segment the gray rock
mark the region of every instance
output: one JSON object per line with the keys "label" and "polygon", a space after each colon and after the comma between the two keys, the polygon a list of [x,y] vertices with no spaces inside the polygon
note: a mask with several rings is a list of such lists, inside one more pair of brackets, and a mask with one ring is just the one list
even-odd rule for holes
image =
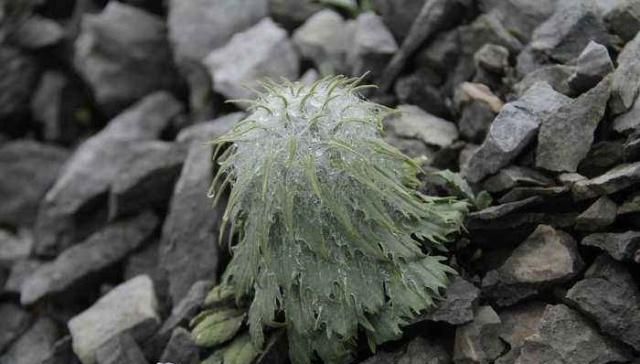
{"label": "gray rock", "polygon": [[11,40],[22,48],[27,49],[34,50],[55,45],[59,43],[64,39],[65,34],[63,27],[55,21],[38,15],[32,15],[21,24],[10,37]]}
{"label": "gray rock", "polygon": [[149,147],[140,156],[131,162],[123,172],[118,174],[112,183],[109,195],[109,215],[111,219],[120,216],[136,213],[151,207],[164,207],[169,200],[174,183],[179,174],[186,155],[186,148],[181,145],[175,145],[165,142],[156,141],[144,143]]}
{"label": "gray rock", "polygon": [[384,24],[381,18],[372,12],[366,12],[358,16],[355,22],[353,34],[353,43],[350,45],[348,53],[348,62],[351,66],[350,74],[355,75],[361,75],[367,72],[371,72],[368,79],[378,79],[387,63],[392,56],[397,50],[398,46],[392,35]]}
{"label": "gray rock", "polygon": [[436,72],[445,74],[450,71],[450,66],[457,63],[461,52],[459,35],[459,28],[455,28],[450,30],[439,33],[420,50],[415,54],[415,64],[432,69]]}
{"label": "gray rock", "polygon": [[303,57],[313,61],[317,68],[321,73],[325,72],[334,73],[350,73],[350,68],[346,61],[354,38],[355,24],[346,22],[338,13],[330,9],[326,9],[316,13],[312,16],[300,27],[293,34],[293,41],[296,47]]}
{"label": "gray rock", "polygon": [[572,89],[578,93],[583,93],[599,83],[603,78],[614,70],[614,66],[606,47],[591,40],[586,48],[582,51],[577,60],[577,64],[576,73],[572,75],[569,80],[569,84]]}
{"label": "gray rock", "polygon": [[182,328],[176,328],[171,335],[171,337],[160,359],[161,362],[167,362],[185,364],[196,364],[200,363],[199,356],[199,349],[194,342],[189,331]]}
{"label": "gray rock", "polygon": [[525,74],[521,81],[514,86],[514,89],[518,95],[522,95],[533,85],[538,82],[546,82],[556,91],[565,95],[571,94],[571,89],[569,83],[571,76],[575,73],[576,67],[567,65],[546,65]]}
{"label": "gray rock", "polygon": [[577,181],[572,187],[572,191],[573,195],[576,200],[582,200],[610,194],[617,192],[640,182],[640,162],[620,165],[601,175],[592,179]]}
{"label": "gray rock", "polygon": [[133,278],[139,275],[147,275],[151,277],[155,283],[161,278],[158,269],[158,255],[159,241],[153,241],[152,243],[145,246],[142,249],[135,252],[128,257],[124,267],[123,278],[126,280]]}
{"label": "gray rock", "polygon": [[96,350],[96,362],[99,364],[146,364],[148,363],[132,336],[127,333],[123,333],[108,340]]}
{"label": "gray rock", "polygon": [[634,38],[640,29],[640,3],[634,0],[621,0],[616,2],[615,7],[605,15],[605,20],[610,30],[615,34],[621,37],[623,40],[628,41]]}
{"label": "gray rock", "polygon": [[3,351],[28,328],[31,319],[31,315],[16,305],[9,303],[0,304],[0,353]]}
{"label": "gray rock", "polygon": [[636,100],[631,108],[626,112],[616,117],[613,121],[613,129],[619,133],[629,134],[635,131],[640,130],[640,102],[636,99]]}
{"label": "gray rock", "polygon": [[41,317],[8,349],[6,353],[0,357],[0,364],[32,364],[41,363],[51,356],[54,344],[59,336],[59,331],[55,323],[50,319],[45,317]]}
{"label": "gray rock", "polygon": [[208,122],[198,123],[180,131],[176,138],[176,141],[188,145],[196,142],[201,144],[204,143],[209,142],[219,136],[223,135],[232,129],[236,123],[243,119],[247,115],[242,112],[235,112],[220,117]]}
{"label": "gray rock", "polygon": [[504,345],[499,338],[499,331],[501,324],[501,320],[491,306],[481,306],[475,312],[475,316],[473,321],[457,328],[456,330],[453,357],[453,362],[457,364],[474,363],[488,363],[492,362],[501,354],[504,349]]}
{"label": "gray rock", "polygon": [[482,101],[474,100],[463,107],[458,126],[460,131],[460,135],[465,139],[475,143],[480,143],[484,140],[491,125],[496,115],[489,105]]}
{"label": "gray rock", "polygon": [[577,57],[591,40],[606,46],[610,44],[609,36],[601,18],[599,9],[592,0],[586,1],[559,1],[552,16],[536,28],[532,35],[531,46],[533,50],[561,63],[566,63]]}
{"label": "gray rock", "polygon": [[630,110],[639,94],[640,90],[640,33],[634,38],[628,42],[618,56],[617,61],[618,66],[613,74],[611,90],[611,98],[609,102],[610,111],[615,115],[623,113]]}
{"label": "gray rock", "polygon": [[536,293],[541,289],[552,284],[565,282],[576,276],[582,268],[583,262],[578,253],[575,240],[565,232],[553,228],[547,225],[539,225],[535,231],[521,244],[513,251],[509,257],[498,269],[488,272],[482,282],[482,291],[488,296],[495,299],[499,305],[510,305]]}
{"label": "gray rock", "polygon": [[509,351],[496,360],[495,364],[514,364],[526,339],[538,333],[538,328],[546,307],[545,303],[533,301],[529,303],[513,306],[499,312],[501,323],[499,330],[499,336],[509,347]]}
{"label": "gray rock", "polygon": [[638,250],[640,250],[640,232],[632,231],[628,231],[623,233],[597,233],[586,236],[581,242],[582,245],[596,247],[603,250],[616,260],[623,261],[632,261],[637,255]]}
{"label": "gray rock", "polygon": [[469,282],[457,276],[448,287],[445,294],[445,300],[439,304],[435,310],[426,315],[425,319],[430,321],[443,322],[453,325],[461,325],[473,321],[474,313],[481,291]]}
{"label": "gray rock", "polygon": [[71,319],[67,324],[73,340],[73,349],[76,354],[83,364],[96,364],[96,351],[109,340],[125,332],[131,335],[138,342],[150,336],[158,326],[160,321],[157,311],[158,304],[152,281],[148,276],[139,276],[117,286],[86,310]]}
{"label": "gray rock", "polygon": [[403,348],[395,352],[380,352],[360,364],[412,364],[416,363],[425,364],[450,364],[451,360],[450,356],[445,348],[440,344],[421,337],[417,337],[410,342]]}
{"label": "gray rock", "polygon": [[631,214],[635,213],[640,212],[640,192],[636,192],[635,194],[632,194],[625,199],[619,207],[617,213],[619,215]]}
{"label": "gray rock", "polygon": [[4,285],[4,291],[8,293],[19,294],[23,283],[43,264],[40,260],[22,260],[15,262],[12,266],[8,277]]}
{"label": "gray rock", "polygon": [[178,63],[183,59],[200,62],[213,50],[224,46],[232,37],[236,33],[244,31],[255,24],[261,19],[267,16],[267,0],[195,0],[189,1],[169,0],[168,24],[169,38],[172,44],[175,58]]}
{"label": "gray rock", "polygon": [[282,24],[288,29],[293,29],[299,26],[315,13],[323,9],[323,5],[312,0],[269,0],[268,2],[269,14],[277,23]]}
{"label": "gray rock", "polygon": [[283,77],[289,79],[297,79],[299,71],[299,60],[292,43],[289,39],[285,30],[278,26],[269,18],[265,18],[252,27],[243,32],[235,34],[227,44],[213,51],[206,57],[205,62],[213,80],[213,89],[228,98],[235,99],[250,98],[253,93],[242,86],[257,87],[261,78],[268,77],[276,79]]}
{"label": "gray rock", "polygon": [[492,44],[485,44],[473,56],[477,68],[481,68],[487,71],[501,75],[504,74],[509,64],[509,50],[503,46]]}
{"label": "gray rock", "polygon": [[396,108],[401,112],[398,116],[394,116],[385,120],[385,124],[393,134],[401,138],[416,139],[420,140],[428,145],[435,146],[442,148],[449,146],[458,138],[458,132],[456,127],[453,123],[427,113],[418,107],[411,105],[401,105]]}
{"label": "gray rock", "polygon": [[141,155],[145,154],[149,147],[140,142],[156,139],[182,109],[181,104],[170,95],[164,92],[159,92],[150,95],[131,107],[115,118],[104,129],[81,144],[66,164],[56,182],[46,195],[41,205],[35,229],[36,245],[36,253],[42,255],[54,255],[82,238],[75,221],[80,213],[93,205],[98,204],[101,198],[105,198],[111,185],[119,175]]}
{"label": "gray rock", "polygon": [[516,361],[517,364],[551,363],[602,364],[614,362],[626,362],[630,357],[612,341],[602,336],[590,324],[587,320],[566,306],[560,304],[547,306],[540,322],[537,334],[527,338]]}
{"label": "gray rock", "polygon": [[411,74],[405,76],[399,77],[394,87],[394,92],[401,104],[407,104],[416,105],[427,112],[439,117],[448,118],[451,114],[449,109],[445,102],[445,96],[441,91],[438,86],[434,85],[431,79],[431,75],[419,70]]}
{"label": "gray rock", "polygon": [[482,187],[489,192],[493,193],[500,192],[511,189],[518,186],[532,186],[545,187],[553,185],[553,180],[538,171],[529,168],[512,165],[500,170],[497,174],[486,179]]}
{"label": "gray rock", "polygon": [[586,156],[581,162],[578,167],[578,172],[588,177],[595,177],[607,171],[623,162],[625,160],[624,151],[624,142],[621,140],[613,140],[609,141],[605,140],[594,144]]}
{"label": "gray rock", "polygon": [[407,36],[412,25],[419,13],[426,0],[373,0],[374,9],[382,15],[385,22],[396,38],[399,40],[403,39]]}
{"label": "gray rock", "polygon": [[550,86],[543,84],[537,84],[532,87],[518,100],[505,105],[492,124],[486,139],[470,159],[462,173],[470,182],[477,182],[508,164],[525,148],[534,137],[542,121],[552,114],[559,108],[568,102],[567,97],[554,91]]}
{"label": "gray rock", "polygon": [[518,201],[514,201],[498,205],[488,207],[481,210],[473,212],[469,214],[469,220],[474,221],[483,221],[494,220],[500,218],[534,205],[540,202],[542,200],[536,196],[532,196]]}
{"label": "gray rock", "polygon": [[75,43],[75,63],[77,68],[90,85],[97,101],[108,114],[113,114],[142,97],[156,90],[173,88],[176,83],[176,75],[173,65],[167,34],[166,25],[160,17],[147,13],[141,9],[118,2],[109,2],[101,13],[94,15],[88,14],[83,16],[80,34]]}
{"label": "gray rock", "polygon": [[153,213],[147,212],[136,217],[113,223],[89,237],[87,240],[64,251],[53,261],[42,265],[24,282],[21,288],[21,304],[31,304],[48,295],[63,292],[88,275],[106,268],[121,260],[129,253],[142,244],[151,234],[159,223],[157,218]]}
{"label": "gray rock", "polygon": [[19,140],[0,145],[0,168],[6,176],[12,177],[0,179],[0,223],[16,226],[29,226],[35,222],[39,204],[49,188],[53,185],[57,176],[69,154],[66,150],[58,147],[27,140]]}
{"label": "gray rock", "polygon": [[570,191],[569,187],[563,186],[553,186],[549,187],[515,187],[498,199],[498,203],[503,204],[512,203],[535,197],[538,199],[537,202],[542,203],[548,203],[566,198],[567,198]]}
{"label": "gray rock", "polygon": [[597,200],[586,210],[579,215],[576,219],[576,229],[582,231],[597,231],[605,228],[614,223],[617,213],[617,205],[605,195]]}
{"label": "gray rock", "polygon": [[33,59],[23,54],[15,48],[4,46],[0,46],[0,62],[3,66],[0,70],[0,120],[2,120],[2,124],[0,124],[0,130],[5,131],[9,131],[14,127],[18,129],[24,129],[14,124],[23,123],[23,120],[12,121],[9,126],[5,119],[10,118],[17,118],[22,119],[28,113],[29,107],[29,101],[33,91],[36,86],[39,74],[38,67]]}
{"label": "gray rock", "polygon": [[71,339],[71,335],[66,335],[55,342],[52,349],[50,353],[41,363],[44,364],[80,364],[72,349]]}
{"label": "gray rock", "polygon": [[627,140],[622,147],[622,159],[625,161],[640,161],[640,133],[638,133],[629,136]]}
{"label": "gray rock", "polygon": [[543,122],[539,130],[536,158],[536,167],[558,172],[576,172],[579,164],[587,155],[595,138],[593,134],[605,113],[607,102],[609,98],[610,81],[607,77],[596,87],[577,98],[560,107]]}
{"label": "gray rock", "polygon": [[631,275],[622,265],[605,256],[600,256],[594,263],[587,272],[584,279],[576,283],[567,293],[566,298],[579,310],[594,319],[603,332],[633,347],[636,351],[640,351],[640,292]]}
{"label": "gray rock", "polygon": [[193,284],[182,300],[177,303],[173,308],[169,317],[167,318],[158,332],[161,335],[170,333],[177,327],[186,325],[200,310],[208,293],[214,287],[211,281],[199,281]]}
{"label": "gray rock", "polygon": [[21,231],[17,234],[13,234],[7,231],[0,229],[0,268],[5,267],[10,267],[18,261],[29,258],[32,251],[33,243],[33,239],[31,235],[28,231]]}
{"label": "gray rock", "polygon": [[526,0],[481,0],[478,5],[483,12],[496,14],[497,18],[503,23],[505,27],[524,43],[528,42],[535,28],[552,15],[558,0],[548,0],[538,1],[534,3]]}

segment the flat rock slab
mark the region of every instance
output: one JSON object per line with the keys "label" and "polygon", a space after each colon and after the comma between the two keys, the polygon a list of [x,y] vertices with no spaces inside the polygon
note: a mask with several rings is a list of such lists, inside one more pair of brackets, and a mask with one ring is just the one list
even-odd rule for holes
{"label": "flat rock slab", "polygon": [[632,186],[640,182],[640,162],[620,165],[599,176],[592,179],[578,181],[572,185],[572,191],[574,199],[579,200],[583,200],[611,194]]}
{"label": "flat rock slab", "polygon": [[603,250],[616,260],[621,261],[631,261],[638,258],[638,252],[640,249],[640,232],[636,231],[628,231],[623,233],[597,233],[586,236],[581,242],[582,245],[596,247]]}
{"label": "flat rock slab", "polygon": [[132,279],[117,286],[86,310],[74,317],[67,323],[73,342],[73,350],[83,364],[96,364],[96,353],[101,346],[111,339],[123,333],[128,333],[137,341],[143,340],[153,333],[160,323],[160,319],[157,311],[158,303],[152,281],[149,277],[143,275]]}
{"label": "flat rock slab", "polygon": [[419,140],[428,145],[442,148],[450,146],[459,136],[457,128],[454,123],[430,114],[416,106],[410,105],[401,105],[397,107],[400,114],[389,118],[384,122],[389,128],[392,133],[401,138],[415,139]]}

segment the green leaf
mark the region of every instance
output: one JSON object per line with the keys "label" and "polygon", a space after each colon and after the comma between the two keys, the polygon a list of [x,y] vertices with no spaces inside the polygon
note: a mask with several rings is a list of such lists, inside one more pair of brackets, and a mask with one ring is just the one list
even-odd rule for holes
{"label": "green leaf", "polygon": [[195,321],[195,327],[192,332],[192,336],[196,345],[207,347],[215,346],[232,339],[241,327],[246,315],[243,311],[234,309],[223,309],[218,311],[208,311],[204,316],[198,317]]}

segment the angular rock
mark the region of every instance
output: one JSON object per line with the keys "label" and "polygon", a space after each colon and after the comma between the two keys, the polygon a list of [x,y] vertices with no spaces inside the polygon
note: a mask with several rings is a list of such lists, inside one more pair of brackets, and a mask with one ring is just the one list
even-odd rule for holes
{"label": "angular rock", "polygon": [[23,310],[19,306],[9,303],[0,304],[0,353],[3,351],[28,328],[31,317],[29,313]]}
{"label": "angular rock", "polygon": [[236,33],[243,31],[257,23],[261,19],[267,16],[267,0],[194,0],[190,1],[172,0],[169,3],[168,22],[169,38],[173,46],[175,58],[179,63],[181,59],[186,59],[199,62],[213,50],[223,46]]}
{"label": "angular rock", "polygon": [[605,15],[605,20],[610,30],[615,34],[621,37],[623,40],[628,41],[632,39],[640,30],[640,4],[634,0],[621,0],[615,2],[615,7]]}
{"label": "angular rock", "polygon": [[493,361],[501,354],[504,349],[504,345],[498,337],[501,321],[499,317],[491,306],[481,306],[476,310],[473,322],[461,326],[456,329],[453,357],[454,363],[488,363]]}
{"label": "angular rock", "polygon": [[394,92],[400,103],[415,105],[427,112],[439,117],[445,118],[450,117],[451,113],[444,100],[445,98],[444,94],[440,91],[438,86],[431,84],[435,82],[428,80],[432,76],[424,72],[418,69],[418,71],[408,75],[400,77],[395,84]]}
{"label": "angular rock", "polygon": [[299,59],[285,30],[278,26],[269,18],[265,18],[252,27],[243,32],[235,34],[227,44],[211,52],[204,61],[213,79],[213,89],[228,98],[233,99],[250,98],[253,93],[242,86],[257,87],[261,78],[268,77],[275,79],[282,77],[293,80],[297,79],[299,71]]}
{"label": "angular rock", "polygon": [[26,259],[29,257],[32,251],[33,241],[31,234],[26,231],[21,231],[19,234],[15,235],[7,231],[0,229],[0,268],[5,267],[11,267],[15,262]]}
{"label": "angular rock", "polygon": [[626,112],[616,117],[613,121],[613,129],[619,133],[629,134],[635,131],[640,130],[640,102],[636,99],[636,100],[631,108]]}
{"label": "angular rock", "polygon": [[171,337],[160,359],[161,362],[167,362],[185,364],[196,364],[200,363],[199,356],[199,349],[195,344],[191,336],[190,332],[182,328],[176,328],[171,335]]}
{"label": "angular rock", "polygon": [[83,364],[96,364],[96,351],[109,340],[125,332],[131,335],[138,342],[150,336],[160,323],[160,319],[157,312],[158,304],[152,281],[148,276],[139,276],[117,286],[86,310],[71,319],[67,324],[73,340],[73,349],[76,354]]}
{"label": "angular rock", "polygon": [[0,168],[6,176],[12,177],[0,179],[0,223],[16,226],[28,226],[35,222],[38,206],[43,197],[54,182],[65,161],[69,154],[64,149],[51,145],[42,144],[34,141],[20,140],[0,145]]}
{"label": "angular rock", "polygon": [[558,172],[576,172],[579,164],[588,154],[594,139],[594,132],[604,115],[609,97],[610,82],[608,78],[602,81],[594,88],[577,98],[560,107],[543,122],[539,130],[536,158],[536,167]]}
{"label": "angular rock", "polygon": [[138,250],[129,256],[125,265],[123,275],[124,280],[127,280],[139,275],[147,275],[151,277],[156,284],[160,278],[158,271],[158,253],[159,241],[153,241],[152,243],[145,246],[140,250]]}
{"label": "angular rock", "polygon": [[492,44],[486,44],[474,54],[474,61],[477,67],[496,74],[503,74],[509,65],[508,61],[509,55],[509,50],[503,46]]}
{"label": "angular rock", "polygon": [[323,5],[312,0],[269,0],[268,2],[269,14],[277,23],[282,24],[288,29],[294,29],[298,27],[315,13],[323,9]]}
{"label": "angular rock", "polygon": [[623,261],[631,261],[638,256],[638,252],[640,249],[640,232],[632,231],[628,231],[623,233],[597,233],[586,236],[581,242],[582,245],[596,247],[603,250],[616,260]]}
{"label": "angular rock", "polygon": [[23,283],[43,264],[41,261],[35,260],[22,260],[13,264],[10,271],[9,275],[4,285],[4,291],[8,293],[19,294]]}
{"label": "angular rock", "polygon": [[615,221],[617,213],[617,205],[612,200],[605,196],[603,196],[597,200],[586,210],[576,218],[576,229],[582,231],[596,231],[601,230],[611,225]]}
{"label": "angular rock", "polygon": [[462,108],[462,113],[458,122],[458,126],[462,137],[467,140],[476,143],[480,143],[484,140],[491,125],[496,115],[489,105],[482,101],[474,100]]}
{"label": "angular rock", "polygon": [[517,186],[535,186],[544,187],[553,185],[553,180],[538,171],[529,168],[512,165],[501,170],[495,175],[486,179],[482,187],[489,192],[493,193],[500,192],[511,189]]}
{"label": "angular rock", "polygon": [[96,351],[96,362],[99,364],[146,364],[148,363],[140,349],[131,335],[125,333],[116,336],[110,339],[100,346]]}
{"label": "angular rock", "polygon": [[524,43],[527,43],[536,27],[546,20],[552,15],[558,0],[548,0],[538,1],[534,3],[526,0],[481,0],[478,5],[483,12],[496,14],[497,18],[519,39]]}
{"label": "angular rock", "polygon": [[405,38],[408,34],[413,22],[419,13],[426,0],[373,0],[373,4],[376,11],[380,13],[389,28],[398,40]]}
{"label": "angular rock", "polygon": [[466,102],[475,100],[485,102],[490,107],[493,112],[498,113],[502,110],[504,104],[501,99],[494,94],[489,87],[484,84],[480,83],[465,82],[460,85],[459,92],[456,93],[456,97],[460,99],[460,102]]}
{"label": "angular rock", "polygon": [[400,350],[393,352],[380,352],[361,363],[362,364],[411,364],[415,363],[434,364],[448,364],[452,362],[449,354],[445,348],[440,344],[422,337],[417,337]]}
{"label": "angular rock", "polygon": [[19,45],[21,48],[34,50],[55,45],[63,40],[65,35],[63,27],[54,20],[37,15],[32,15],[21,24],[10,37],[12,41]]}
{"label": "angular rock", "polygon": [[449,146],[458,138],[458,132],[455,124],[425,112],[417,106],[409,105],[401,105],[396,108],[400,111],[399,117],[392,117],[384,122],[396,136],[405,138],[422,140],[425,144],[442,148]]}
{"label": "angular rock", "polygon": [[573,195],[576,200],[582,200],[610,194],[617,192],[640,182],[640,161],[635,163],[625,164],[618,166],[599,176],[591,179],[578,181],[572,187],[572,191]]}
{"label": "angular rock", "polygon": [[0,131],[23,131],[24,126],[18,125],[24,123],[24,120],[13,120],[7,125],[8,121],[5,119],[22,119],[28,114],[30,97],[37,83],[39,73],[37,65],[33,59],[26,56],[15,48],[4,46],[0,46],[0,62],[3,66],[0,70],[0,119],[2,122],[0,125]]}
{"label": "angular rock", "polygon": [[367,72],[372,72],[368,77],[371,79],[378,79],[387,63],[392,56],[397,50],[398,46],[392,35],[386,27],[380,17],[371,12],[367,12],[358,16],[355,22],[354,28],[353,41],[349,48],[348,57],[348,61],[351,66],[350,74],[355,75],[361,75]]}
{"label": "angular rock", "polygon": [[176,139],[177,142],[189,145],[195,142],[202,143],[208,142],[224,134],[233,128],[237,122],[244,118],[246,114],[242,112],[237,112],[228,114],[207,122],[198,123],[187,128],[181,130]]}
{"label": "angular rock", "polygon": [[115,118],[100,132],[88,139],[78,147],[65,166],[56,182],[46,195],[41,205],[35,229],[36,245],[36,253],[42,255],[54,255],[83,237],[78,230],[77,220],[82,220],[82,212],[90,209],[106,197],[111,185],[119,175],[141,155],[145,154],[149,147],[140,142],[156,139],[182,109],[181,104],[166,92],[159,92],[150,95],[131,107]]}
{"label": "angular rock", "polygon": [[614,70],[614,66],[606,47],[591,40],[586,48],[581,53],[577,60],[577,64],[576,73],[572,75],[569,80],[569,84],[572,89],[579,93],[585,92],[600,82],[603,78]]}
{"label": "angular rock", "polygon": [[543,302],[532,302],[514,306],[506,309],[499,313],[501,324],[499,331],[499,337],[509,345],[509,351],[496,360],[495,364],[513,364],[520,352],[525,340],[538,332],[539,324],[546,307]]}
{"label": "angular rock", "polygon": [[66,335],[55,342],[51,351],[49,355],[40,363],[45,364],[80,364],[72,349],[71,337],[70,335]]}
{"label": "angular rock", "polygon": [[109,2],[100,14],[83,16],[80,34],[75,43],[75,65],[90,85],[97,101],[108,114],[113,114],[153,91],[173,88],[176,83],[176,74],[174,70],[167,34],[166,25],[160,17],[147,13],[141,9],[118,2]]}
{"label": "angular rock", "polygon": [[631,109],[640,92],[640,33],[625,45],[625,46],[618,56],[617,61],[618,66],[613,74],[611,89],[611,98],[609,102],[610,111],[615,115],[623,113]]}
{"label": "angular rock", "polygon": [[609,36],[600,16],[600,12],[594,1],[559,1],[552,16],[536,28],[532,35],[531,44],[533,50],[561,63],[566,63],[577,57],[590,41],[594,41],[600,44],[610,45]]}
{"label": "angular rock", "polygon": [[588,177],[595,177],[624,162],[625,158],[624,142],[620,140],[615,140],[613,141],[602,141],[593,145],[586,157],[581,162],[578,167],[578,172]]}
{"label": "angular rock", "polygon": [[578,253],[575,240],[565,232],[553,228],[547,225],[539,225],[529,237],[513,251],[509,258],[497,269],[487,273],[482,282],[482,290],[488,296],[494,298],[499,305],[510,305],[536,293],[541,289],[551,284],[565,282],[577,275],[583,266],[583,262]]}
{"label": "angular rock", "polygon": [[568,200],[569,188],[565,186],[554,186],[550,187],[515,187],[498,199],[497,203],[504,204],[513,203],[535,197],[537,198],[539,203],[549,203],[561,200]]}
{"label": "angular rock", "polygon": [[85,241],[66,250],[53,261],[42,265],[24,282],[21,288],[21,304],[31,304],[48,295],[63,292],[88,275],[99,271],[113,265],[139,246],[148,238],[155,229],[158,223],[158,219],[152,212],[147,212],[138,216],[114,223],[92,235]]}
{"label": "angular rock", "polygon": [[601,364],[616,362],[626,362],[630,357],[611,340],[602,336],[592,327],[588,321],[579,314],[566,306],[560,305],[547,305],[538,328],[538,334],[527,338],[516,361],[519,364],[552,363]]}
{"label": "angular rock", "polygon": [[594,319],[603,332],[633,347],[636,351],[640,351],[640,290],[625,267],[606,256],[600,256],[585,274],[585,279],[578,282],[567,292],[566,298],[578,309]]}
{"label": "angular rock", "polygon": [[515,212],[539,203],[541,199],[535,196],[533,196],[528,198],[517,201],[510,202],[499,205],[491,206],[478,211],[473,212],[469,214],[469,220],[474,221],[483,221],[494,220],[508,215]]}
{"label": "angular rock", "polygon": [[111,219],[116,217],[135,213],[151,207],[162,207],[168,202],[175,182],[179,174],[186,155],[186,148],[181,145],[174,145],[170,143],[157,141],[145,143],[149,146],[147,151],[129,165],[126,170],[117,175],[111,186],[109,194],[109,215]]}
{"label": "angular rock", "polygon": [[467,323],[473,320],[477,303],[480,293],[479,289],[469,282],[457,276],[448,287],[445,294],[445,300],[433,311],[428,314],[425,318],[430,321],[443,322],[453,325],[459,325]]}
{"label": "angular rock", "polygon": [[619,215],[631,214],[640,212],[640,193],[636,192],[635,194],[632,194],[626,198],[624,202],[619,206],[617,213]]}
{"label": "angular rock", "polygon": [[462,173],[470,182],[478,182],[487,176],[496,172],[502,167],[511,162],[529,143],[535,136],[541,122],[567,102],[568,98],[554,91],[550,86],[543,84],[536,84],[527,91],[519,100],[506,104],[491,126],[486,139],[470,159]]}
{"label": "angular rock", "polygon": [[521,81],[517,83],[514,87],[515,92],[519,95],[523,94],[533,85],[538,82],[546,82],[556,91],[564,95],[570,95],[572,92],[569,82],[570,78],[575,73],[576,67],[574,66],[564,65],[558,64],[560,65],[554,65],[542,66],[539,68],[525,74]]}
{"label": "angular rock", "polygon": [[50,319],[46,317],[41,317],[12,345],[4,355],[0,356],[0,363],[7,364],[28,364],[41,363],[51,356],[56,339],[59,337],[59,330],[55,323]]}
{"label": "angular rock", "polygon": [[348,23],[336,12],[329,9],[325,9],[316,13],[312,16],[300,27],[294,32],[292,40],[300,53],[304,58],[312,60],[321,73],[326,71],[337,74],[342,73],[347,73],[351,70],[347,63],[347,59],[354,36],[355,27],[353,23]]}

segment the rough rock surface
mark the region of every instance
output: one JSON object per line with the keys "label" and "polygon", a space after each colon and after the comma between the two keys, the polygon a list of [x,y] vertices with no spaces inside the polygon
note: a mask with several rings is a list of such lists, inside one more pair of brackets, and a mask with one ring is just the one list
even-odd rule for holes
{"label": "rough rock surface", "polygon": [[597,200],[586,210],[579,215],[576,219],[576,229],[583,231],[596,231],[607,227],[615,221],[617,213],[617,205],[612,200],[605,196],[603,196]]}
{"label": "rough rock surface", "polygon": [[580,243],[583,245],[596,247],[603,250],[616,260],[623,261],[632,260],[637,258],[640,247],[640,232],[634,231],[629,231],[622,233],[597,233],[586,236]]}
{"label": "rough rock surface", "polygon": [[23,310],[19,306],[9,303],[0,304],[0,352],[4,352],[4,350],[28,328],[30,319],[31,318],[29,313]]}
{"label": "rough rock surface", "polygon": [[398,109],[400,113],[397,117],[390,117],[385,123],[394,134],[402,138],[422,140],[425,144],[442,148],[449,146],[458,138],[458,132],[455,124],[443,119],[427,113],[418,107],[413,105],[399,105]]}
{"label": "rough rock surface", "polygon": [[578,200],[582,200],[611,194],[632,186],[640,181],[640,162],[626,164],[622,164],[599,176],[588,180],[581,180],[572,185],[572,190],[574,197]]}
{"label": "rough rock surface", "polygon": [[617,59],[618,66],[613,74],[611,90],[611,97],[609,101],[609,108],[613,114],[620,114],[629,110],[633,105],[640,92],[640,33],[630,40],[619,55]]}
{"label": "rough rock surface", "polygon": [[140,349],[131,335],[124,333],[111,338],[99,347],[96,352],[96,360],[97,364],[146,364],[148,363]]}
{"label": "rough rock surface", "polygon": [[0,363],[15,364],[23,364],[42,363],[51,356],[55,342],[59,336],[60,330],[52,319],[45,317],[41,317],[16,341],[14,342],[4,355],[0,356]]}
{"label": "rough rock surface", "polygon": [[614,66],[606,47],[591,40],[586,48],[581,53],[577,60],[576,72],[568,81],[571,88],[580,93],[588,90],[599,82],[608,74],[614,70]]}
{"label": "rough rock surface", "polygon": [[504,349],[504,345],[499,339],[498,334],[501,323],[500,317],[496,313],[491,306],[480,306],[475,313],[473,321],[457,328],[456,333],[453,359],[455,363],[479,363],[492,362],[501,354]]}
{"label": "rough rock surface", "polygon": [[467,323],[473,320],[475,307],[476,308],[480,293],[479,289],[469,282],[457,276],[449,286],[445,294],[445,300],[433,311],[428,314],[425,318],[430,321],[441,322],[445,322],[452,325],[459,325]]}

